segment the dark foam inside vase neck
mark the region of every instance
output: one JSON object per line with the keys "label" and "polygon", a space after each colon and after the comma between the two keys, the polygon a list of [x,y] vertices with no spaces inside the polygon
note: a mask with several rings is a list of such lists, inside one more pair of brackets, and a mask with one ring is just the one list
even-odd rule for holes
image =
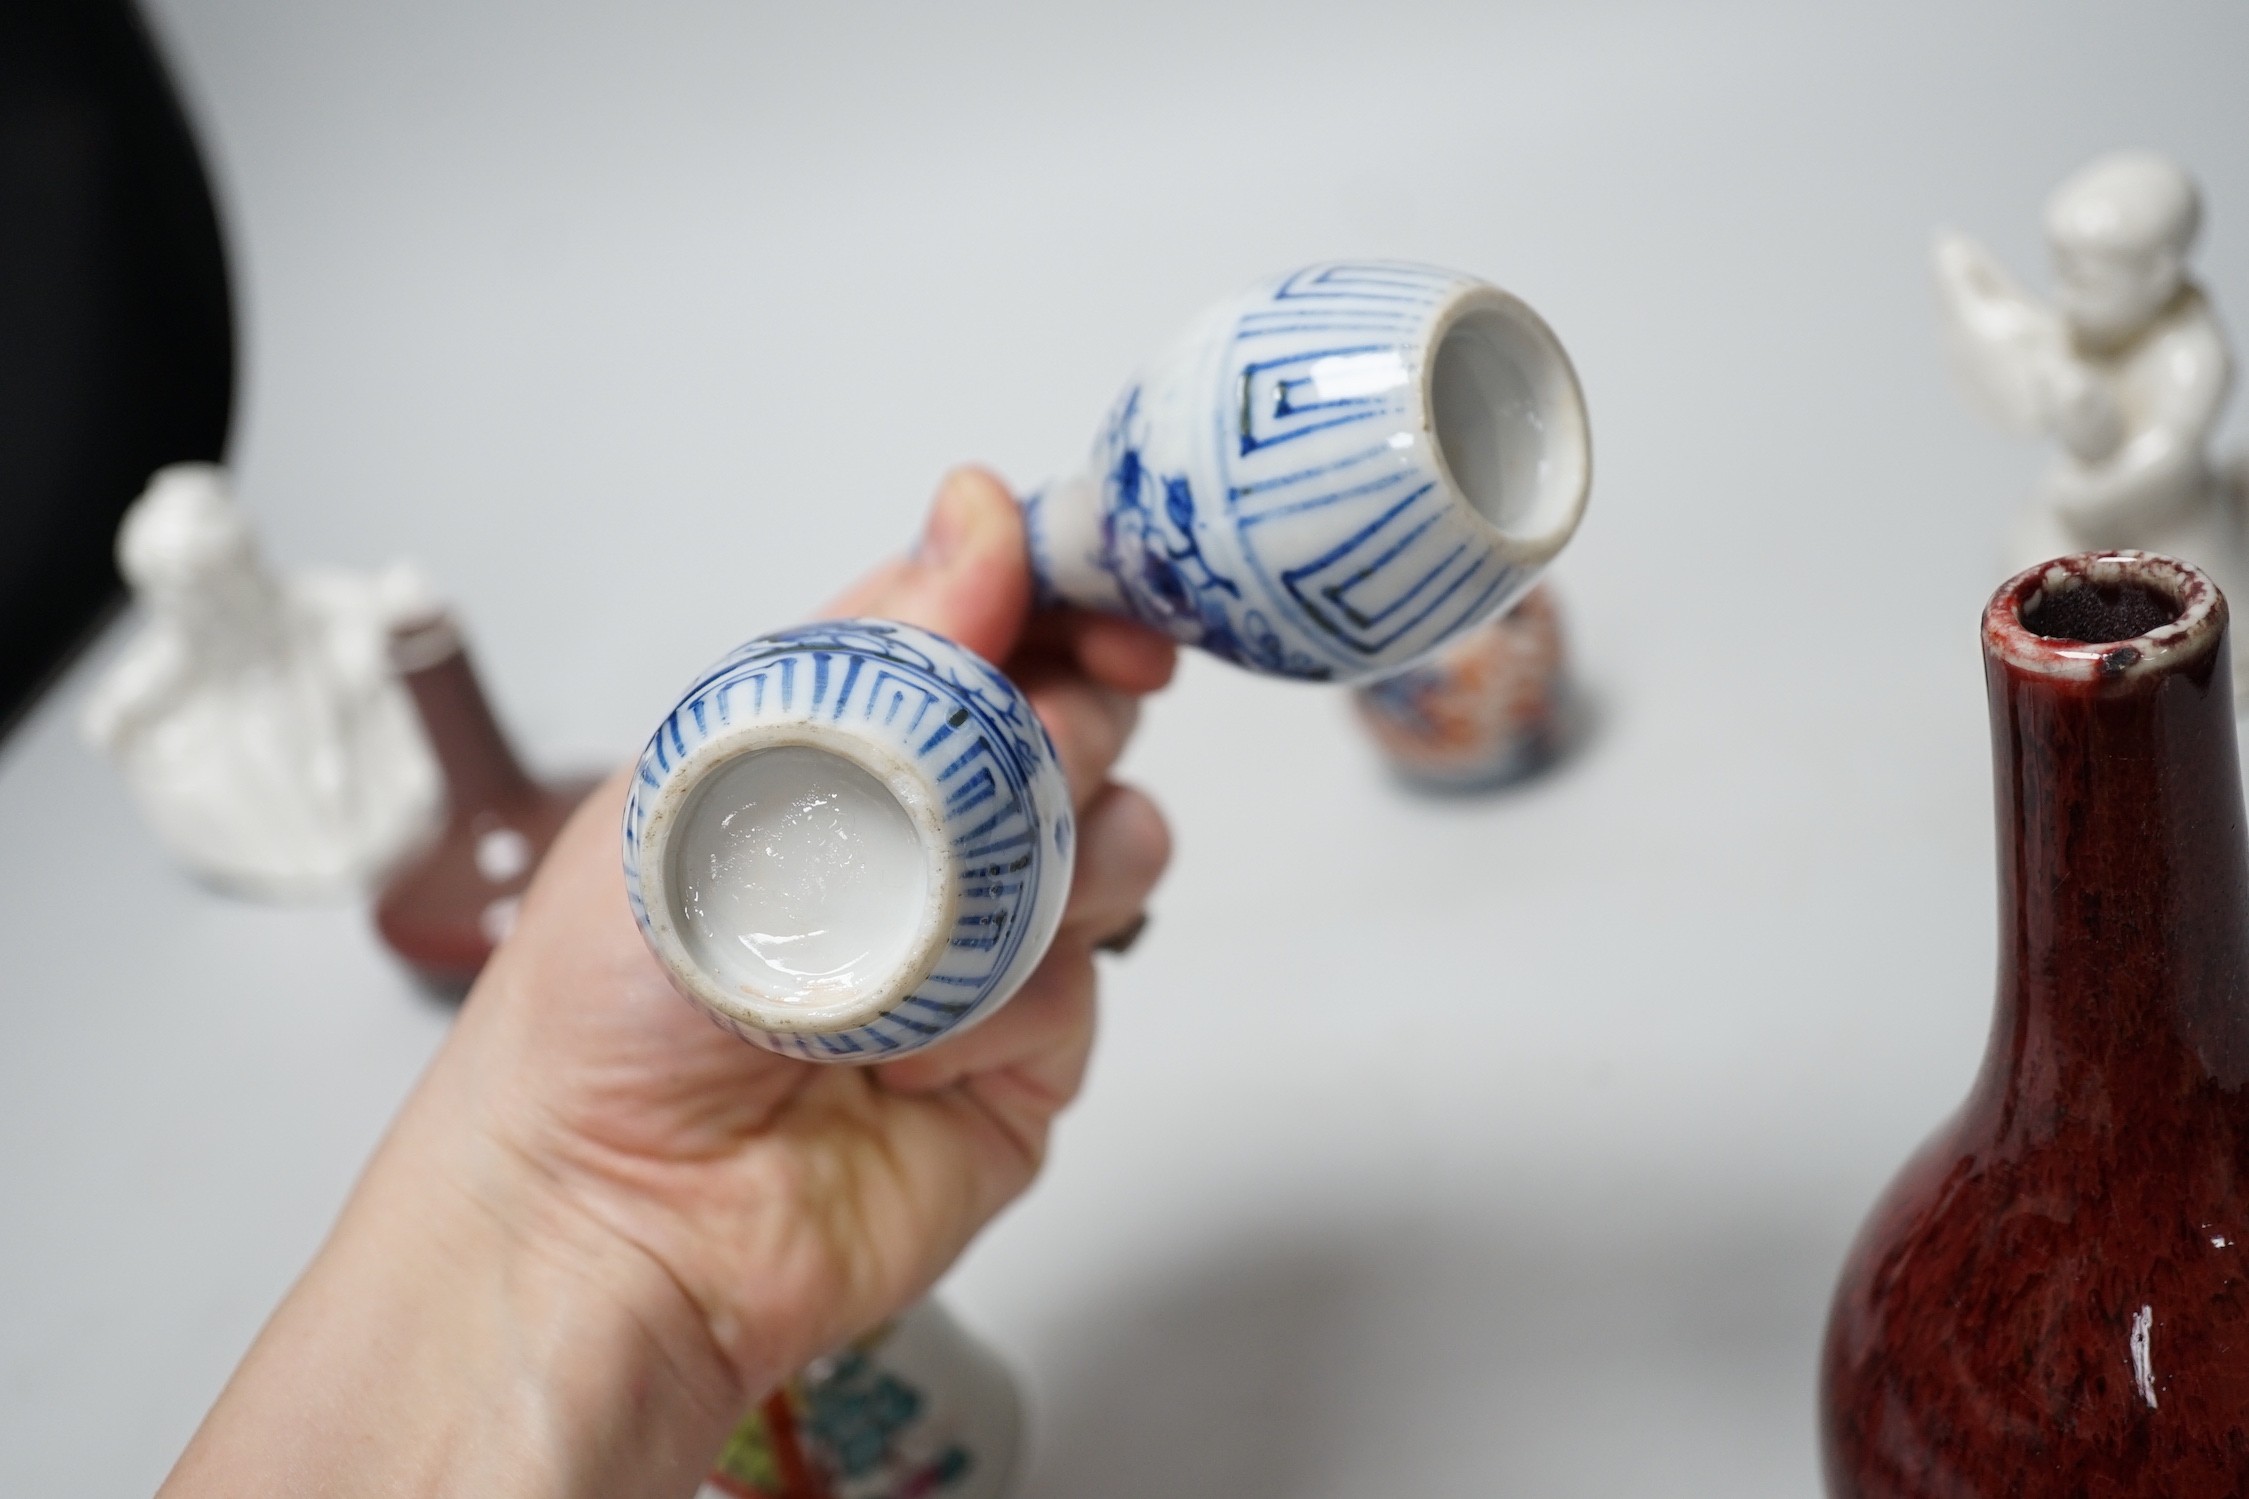
{"label": "dark foam inside vase neck", "polygon": [[2098,645],[2133,639],[2175,622],[2183,611],[2180,603],[2151,587],[2139,583],[2078,580],[2063,588],[2042,590],[2021,609],[2022,626],[2039,637]]}

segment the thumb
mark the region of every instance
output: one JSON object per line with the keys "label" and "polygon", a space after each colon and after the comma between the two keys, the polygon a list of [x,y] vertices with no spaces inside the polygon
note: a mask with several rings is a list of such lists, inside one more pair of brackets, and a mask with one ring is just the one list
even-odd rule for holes
{"label": "thumb", "polygon": [[900,620],[941,634],[997,664],[1012,654],[1029,614],[1033,593],[1021,510],[1001,481],[985,469],[954,469],[942,482],[917,543],[909,557],[886,566],[842,594],[824,612],[834,616],[865,616]]}

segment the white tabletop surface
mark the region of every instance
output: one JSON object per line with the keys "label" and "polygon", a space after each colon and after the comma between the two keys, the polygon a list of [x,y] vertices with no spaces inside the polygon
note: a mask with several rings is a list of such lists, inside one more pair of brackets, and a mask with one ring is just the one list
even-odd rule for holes
{"label": "white tabletop surface", "polygon": [[[410,553],[463,604],[489,679],[525,745],[557,767],[624,756],[688,674],[743,635],[789,620],[910,530],[941,468],[973,456],[1027,482],[1074,463],[1127,370],[1194,307],[1263,271],[1333,254],[1397,254],[1486,273],[1546,312],[1584,374],[1600,456],[1591,516],[1558,572],[1599,731],[1575,764],[1514,796],[1416,801],[1384,782],[1337,695],[1194,663],[1150,714],[1128,770],[1171,810],[1180,850],[1147,941],[1110,970],[1101,1053],[1042,1183],[971,1251],[948,1292],[1029,1378],[1036,1420],[1028,1495],[1262,1499],[1379,1494],[1809,1496],[1817,1487],[1811,1371],[1830,1278],[1869,1196],[1963,1090],[1982,1047],[1992,969],[1988,757],[1973,623],[2034,452],[1978,429],[1943,384],[1923,267],[1929,230],[1958,223],[2043,283],[2035,224],[2045,188],[2095,149],[2146,142],[2185,156],[2212,197],[2202,265],[2221,306],[2249,320],[2249,12],[2212,5],[1378,3],[872,6],[570,0],[163,0],[154,7],[215,160],[240,281],[247,366],[235,451],[242,489],[279,559],[365,565]],[[100,651],[0,750],[0,1494],[131,1495],[152,1489],[328,1219],[448,1021],[386,961],[359,910],[255,908],[199,892],[167,869],[69,725]]]}

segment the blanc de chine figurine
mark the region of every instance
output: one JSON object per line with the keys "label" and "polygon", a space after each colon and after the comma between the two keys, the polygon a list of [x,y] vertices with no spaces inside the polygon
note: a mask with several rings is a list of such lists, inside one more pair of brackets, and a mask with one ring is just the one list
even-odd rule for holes
{"label": "blanc de chine figurine", "polygon": [[1981,244],[1954,232],[1937,235],[1934,266],[1950,355],[1964,388],[1985,416],[2009,430],[2051,438],[2059,446],[2011,540],[2009,568],[2086,550],[2130,548],[2174,555],[2203,568],[2234,598],[2249,584],[2240,466],[2215,463],[2208,448],[2232,382],[2233,362],[2227,338],[2187,263],[2201,220],[2200,192],[2186,170],[2161,153],[2133,150],[2099,155],[2061,183],[2047,200],[2043,222],[2055,274],[2051,304],[2024,292]]}
{"label": "blanc de chine figurine", "polygon": [[403,565],[369,576],[321,570],[279,577],[263,563],[247,518],[231,501],[223,469],[184,463],[158,471],[119,527],[117,560],[147,621],[92,691],[80,722],[85,739],[114,760],[158,840],[193,874],[229,892],[273,900],[349,894],[379,875],[432,826],[440,799],[435,765],[386,654],[393,621],[431,606],[425,586]]}

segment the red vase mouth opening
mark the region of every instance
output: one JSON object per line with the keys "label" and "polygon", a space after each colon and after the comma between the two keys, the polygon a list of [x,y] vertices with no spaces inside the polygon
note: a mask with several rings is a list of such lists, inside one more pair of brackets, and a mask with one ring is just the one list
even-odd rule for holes
{"label": "red vase mouth opening", "polygon": [[2069,555],[2033,566],[2001,586],[1988,605],[1982,622],[1986,652],[2020,671],[2048,677],[2084,681],[2115,680],[2170,672],[2215,648],[2225,629],[2229,612],[2223,596],[2205,573],[2177,559],[2153,553],[2120,550]]}

